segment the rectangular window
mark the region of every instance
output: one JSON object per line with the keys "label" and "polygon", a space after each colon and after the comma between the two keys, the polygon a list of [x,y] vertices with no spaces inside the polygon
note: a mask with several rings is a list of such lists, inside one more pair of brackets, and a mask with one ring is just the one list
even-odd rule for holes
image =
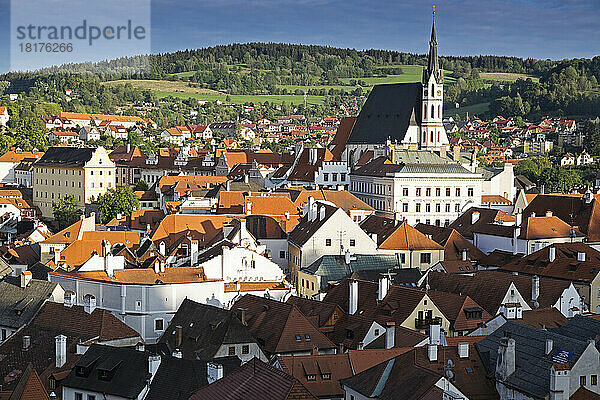
{"label": "rectangular window", "polygon": [[280,251],[279,255],[281,259],[282,257],[282,259],[286,258],[285,251]]}
{"label": "rectangular window", "polygon": [[590,379],[590,383],[592,386],[596,386],[597,384],[597,375],[591,375]]}
{"label": "rectangular window", "polygon": [[[415,206],[415,211],[418,212],[416,213],[421,212],[421,205],[420,203],[416,203]],[[599,297],[600,299],[600,294]]]}
{"label": "rectangular window", "polygon": [[445,212],[449,213],[451,211],[451,207],[450,203],[446,203],[445,206]]}
{"label": "rectangular window", "polygon": [[420,263],[423,264],[427,264],[431,263],[431,253],[421,253],[420,258]]}
{"label": "rectangular window", "polygon": [[350,247],[354,247],[355,245],[355,239],[350,239],[349,243],[350,245]]}
{"label": "rectangular window", "polygon": [[416,188],[416,194],[417,198],[419,196],[421,196],[421,188]]}
{"label": "rectangular window", "polygon": [[441,210],[441,204],[437,203],[435,209],[436,207],[436,212],[438,212],[438,214]]}
{"label": "rectangular window", "polygon": [[236,350],[235,346],[229,346],[228,352],[229,356],[233,356],[236,355]]}
{"label": "rectangular window", "polygon": [[401,264],[405,264],[406,260],[406,254],[402,253],[400,253],[400,260]]}
{"label": "rectangular window", "polygon": [[329,175],[328,173],[324,173],[323,175],[323,179],[326,183],[329,179]]}
{"label": "rectangular window", "polygon": [[431,195],[431,188],[426,188],[426,197],[430,197]]}
{"label": "rectangular window", "polygon": [[96,400],[96,396],[94,395],[88,395],[87,398],[89,400]]}
{"label": "rectangular window", "polygon": [[586,376],[584,375],[582,376],[580,376],[580,386],[585,386],[586,384]]}
{"label": "rectangular window", "polygon": [[460,212],[460,204],[455,204],[455,212],[458,213]]}
{"label": "rectangular window", "polygon": [[425,206],[425,212],[429,213],[430,211],[431,213],[431,206],[428,202]]}
{"label": "rectangular window", "polygon": [[438,198],[441,194],[441,190],[440,188],[436,188],[436,195]]}
{"label": "rectangular window", "polygon": [[447,197],[451,196],[451,190],[450,188],[446,188],[446,195]]}
{"label": "rectangular window", "polygon": [[155,323],[154,331],[163,331],[164,329],[164,321],[161,317],[160,319],[155,319],[154,323]]}
{"label": "rectangular window", "polygon": [[403,203],[402,206],[402,211],[404,212],[408,212],[408,207],[409,207],[408,203]]}
{"label": "rectangular window", "polygon": [[346,175],[345,173],[341,173],[340,176],[340,181],[345,181],[346,179]]}
{"label": "rectangular window", "polygon": [[242,354],[249,354],[249,345],[243,345],[242,348]]}
{"label": "rectangular window", "polygon": [[74,395],[74,399],[77,400],[83,400],[83,394],[81,393],[77,393],[77,391]]}
{"label": "rectangular window", "polygon": [[409,191],[408,188],[403,188],[403,196],[407,196],[409,195]]}
{"label": "rectangular window", "polygon": [[331,246],[331,243],[332,245],[331,239],[326,239],[325,244],[327,246]]}
{"label": "rectangular window", "polygon": [[332,181],[337,181],[337,173],[332,173]]}
{"label": "rectangular window", "polygon": [[460,197],[461,193],[461,189],[460,188],[456,188],[455,195],[456,197]]}
{"label": "rectangular window", "polygon": [[473,197],[474,194],[473,189],[474,188],[468,188],[468,195],[469,197]]}

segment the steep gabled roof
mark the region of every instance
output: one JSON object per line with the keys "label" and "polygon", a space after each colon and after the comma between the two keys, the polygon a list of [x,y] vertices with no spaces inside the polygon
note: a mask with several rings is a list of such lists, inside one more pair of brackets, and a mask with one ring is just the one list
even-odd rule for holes
{"label": "steep gabled roof", "polygon": [[60,167],[73,167],[78,168],[83,167],[86,163],[90,161],[96,149],[94,148],[61,147],[50,147],[42,157],[36,164],[37,167],[49,166]]}
{"label": "steep gabled roof", "polygon": [[403,141],[409,126],[414,125],[420,125],[421,117],[420,109],[422,88],[422,83],[398,83],[400,84],[378,85],[374,86],[360,112],[352,129],[347,142],[349,144],[372,143],[385,143],[388,138],[399,143]]}
{"label": "steep gabled roof", "polygon": [[[211,360],[222,345],[255,343],[255,340],[233,311],[195,302],[185,298],[168,326],[158,342],[168,344],[171,349],[179,348],[184,358],[188,359]],[[177,330],[179,325],[182,330],[181,345],[177,343],[178,338]]]}
{"label": "steep gabled roof", "polygon": [[263,400],[267,399],[272,400],[318,400],[298,380],[282,371],[255,358],[228,375],[199,390],[191,396],[189,400]]}
{"label": "steep gabled roof", "polygon": [[403,221],[379,246],[380,249],[395,250],[442,250],[443,247],[431,239],[424,235],[405,221]]}
{"label": "steep gabled roof", "polygon": [[17,385],[8,399],[9,400],[49,400],[50,398],[42,383],[38,374],[31,363],[29,363]]}
{"label": "steep gabled roof", "polygon": [[246,295],[235,302],[231,309],[241,318],[241,309],[246,308],[245,315],[248,328],[263,350],[270,355],[280,353],[285,353],[303,351],[311,351],[315,347],[322,349],[335,348],[334,344],[294,305],[251,295]]}

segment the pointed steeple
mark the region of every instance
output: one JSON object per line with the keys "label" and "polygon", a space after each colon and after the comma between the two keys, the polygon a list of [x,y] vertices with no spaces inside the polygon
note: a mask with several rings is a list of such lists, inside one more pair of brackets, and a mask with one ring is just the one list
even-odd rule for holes
{"label": "pointed steeple", "polygon": [[435,27],[435,3],[433,6],[433,20],[431,36],[429,44],[428,64],[424,76],[424,80],[428,80],[431,75],[434,74],[435,78],[438,83],[443,83],[443,74],[439,67],[438,55],[437,52],[437,41]]}

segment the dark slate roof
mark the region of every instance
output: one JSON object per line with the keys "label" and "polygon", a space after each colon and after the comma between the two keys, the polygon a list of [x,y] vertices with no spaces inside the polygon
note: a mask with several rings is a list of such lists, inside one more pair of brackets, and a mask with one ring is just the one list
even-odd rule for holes
{"label": "dark slate roof", "polygon": [[351,256],[350,264],[346,264],[345,260],[345,256],[337,255],[324,255],[307,267],[301,270],[312,275],[317,275],[321,277],[321,288],[324,289],[330,281],[339,281],[351,275],[356,271],[376,271],[378,274],[393,269],[397,268],[401,266],[396,255],[370,254],[366,255],[359,254]]}
{"label": "dark slate roof", "polygon": [[[533,397],[544,398],[548,395],[550,384],[550,369],[554,362],[561,362],[555,359],[557,351],[565,351],[574,353],[567,362],[572,368],[587,346],[586,342],[558,334],[550,331],[539,329],[512,321],[507,321],[504,325],[475,345],[489,375],[494,377],[500,341],[503,337],[508,335],[515,340],[516,370],[506,379],[505,384]],[[545,354],[546,339],[553,339],[553,349],[549,356]]]}
{"label": "dark slate roof", "polygon": [[[567,337],[584,341],[592,339],[597,340],[598,336],[600,333],[600,321],[595,319],[578,315],[568,320],[565,324],[558,328],[552,329],[552,331]],[[600,341],[595,344],[600,349]]]}
{"label": "dark slate roof", "polygon": [[[159,341],[161,343],[167,343],[171,349],[179,348],[184,358],[188,359],[209,360],[213,358],[222,345],[256,343],[255,340],[238,318],[233,311],[199,303],[185,298]],[[181,346],[177,346],[177,325],[182,327],[182,341]]]}
{"label": "dark slate roof", "polygon": [[399,268],[376,270],[362,270],[354,271],[350,277],[352,279],[368,280],[370,281],[377,282],[382,274],[390,273],[391,280],[389,281],[393,284],[408,286],[416,286],[423,273],[419,268]]}
{"label": "dark slate roof", "polygon": [[341,381],[343,385],[347,386],[369,398],[376,398],[380,400],[402,399],[411,400],[421,399],[435,384],[441,377],[441,375],[432,371],[414,365],[414,354],[409,352],[375,366],[352,377]]}
{"label": "dark slate roof", "polygon": [[355,175],[370,176],[388,176],[388,174],[401,173],[416,173],[439,174],[470,174],[472,173],[459,164],[449,162],[448,160],[437,156],[434,152],[419,150],[397,150],[394,155],[395,158],[393,163],[383,156],[374,159],[351,173]]}
{"label": "dark slate roof", "polygon": [[[303,246],[328,220],[339,209],[330,205],[318,202],[317,205],[317,217],[314,221],[310,221],[307,215],[303,217],[298,225],[288,234],[288,241],[297,246]],[[325,208],[325,215],[324,219],[320,220],[320,214],[323,207]]]}
{"label": "dark slate roof", "polygon": [[[62,382],[63,387],[97,392],[129,399],[136,399],[147,384],[146,380],[150,377],[148,366],[149,352],[136,350],[132,348],[122,348],[92,344],[80,360],[76,363],[74,368]],[[109,370],[109,379],[100,379],[100,370]],[[83,375],[76,373],[82,367],[88,367]]]}
{"label": "dark slate roof", "polygon": [[46,281],[32,279],[26,288],[20,288],[20,277],[14,277],[10,276],[0,283],[0,325],[2,325],[14,328],[18,328],[29,322],[37,313],[43,305],[52,295],[58,284]]}
{"label": "dark slate roof", "polygon": [[233,372],[212,384],[201,389],[191,396],[189,400],[267,400],[282,400],[286,399],[303,400],[317,400],[298,380],[282,371],[255,358]]}
{"label": "dark slate roof", "polygon": [[347,142],[348,144],[383,143],[389,138],[393,141],[402,141],[410,125],[419,125],[421,118],[420,110],[422,87],[422,83],[398,83],[400,84],[378,85],[374,86],[359,114],[353,127]]}
{"label": "dark slate roof", "polygon": [[44,154],[40,160],[36,163],[36,167],[47,166],[78,167],[82,167],[92,158],[95,148],[58,147],[50,147]]}
{"label": "dark slate roof", "polygon": [[[209,384],[207,377],[207,361],[189,360],[170,357],[162,357],[160,366],[152,382],[150,390],[144,400],[162,400],[166,399],[175,400],[187,400],[197,390]],[[214,361],[223,366],[223,373],[225,377],[233,370],[237,369],[241,365],[241,360],[236,357],[224,357]]]}
{"label": "dark slate roof", "polygon": [[246,223],[246,227],[256,239],[286,239],[287,235],[278,222],[273,217],[261,215],[249,215],[245,217]]}

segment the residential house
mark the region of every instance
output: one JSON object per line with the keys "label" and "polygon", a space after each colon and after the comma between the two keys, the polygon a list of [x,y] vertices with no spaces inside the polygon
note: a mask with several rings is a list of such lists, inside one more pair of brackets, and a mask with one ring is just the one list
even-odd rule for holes
{"label": "residential house", "polygon": [[487,374],[495,379],[498,392],[501,400],[518,398],[585,399],[595,399],[600,392],[597,381],[597,373],[600,369],[599,353],[594,341],[588,341],[586,337],[570,337],[548,330],[535,328],[512,321],[508,321],[499,329],[474,345],[482,360]]}
{"label": "residential house", "polygon": [[[530,276],[538,276],[572,282],[589,310],[596,313],[600,313],[600,271],[597,266],[600,261],[600,252],[584,243],[578,242],[558,243],[547,246],[520,259],[512,261],[501,266],[500,269],[507,272]],[[573,297],[571,306],[566,310],[580,306]],[[566,311],[565,315],[570,316]]]}
{"label": "residential house", "polygon": [[232,305],[231,310],[237,314],[243,324],[247,326],[250,333],[256,340],[266,357],[292,355],[306,355],[311,354],[314,348],[318,349],[319,354],[336,354],[336,345],[322,333],[316,325],[293,304],[285,303],[267,298],[250,295],[243,295]]}
{"label": "residential house", "polygon": [[10,118],[7,107],[0,107],[0,125],[5,126],[6,126]]}
{"label": "residential house", "polygon": [[279,369],[254,358],[230,374],[195,392],[189,399],[194,400],[213,400],[217,398],[224,400],[236,400],[241,398],[249,400],[263,400],[267,398],[273,400],[318,400],[298,380]]}
{"label": "residential house", "polygon": [[33,279],[31,271],[22,271],[19,276],[6,276],[0,283],[0,342],[4,342],[8,338],[16,331],[31,321],[47,301],[52,301],[63,302],[64,291],[58,284],[50,282]]}
{"label": "residential house", "polygon": [[223,357],[237,356],[241,361],[246,362],[256,357],[264,361],[268,361],[253,336],[248,331],[248,327],[242,323],[236,314],[232,311],[185,299],[173,317],[168,327],[160,338],[158,342],[167,344],[171,350],[185,359],[196,360],[218,360]]}
{"label": "residential house", "polygon": [[39,160],[45,153],[39,152],[35,149],[29,152],[28,151],[24,151],[17,147],[18,148],[12,148],[5,153],[0,158],[0,182],[5,183],[16,183],[16,177],[15,168],[22,162],[27,159]]}
{"label": "residential house", "polygon": [[56,141],[60,143],[71,144],[77,141],[79,137],[78,133],[69,131],[62,132],[60,131],[51,131],[48,135],[48,142],[53,143]]}
{"label": "residential house", "polygon": [[83,126],[79,131],[79,139],[85,142],[90,141],[95,141],[100,140],[101,134],[99,128],[96,126]]}
{"label": "residential house", "polygon": [[341,209],[322,202],[313,202],[309,200],[306,213],[302,218],[299,224],[288,235],[289,251],[289,268],[293,285],[298,286],[298,271],[310,265],[324,254],[341,255],[347,251],[353,254],[376,254],[376,243]]}
{"label": "residential house", "polygon": [[79,209],[84,211],[86,205],[102,194],[115,187],[115,164],[109,159],[107,151],[103,147],[95,148],[51,147],[35,165],[33,177],[33,204],[41,209],[42,216],[49,218],[53,216],[52,205],[65,195],[73,195]]}

